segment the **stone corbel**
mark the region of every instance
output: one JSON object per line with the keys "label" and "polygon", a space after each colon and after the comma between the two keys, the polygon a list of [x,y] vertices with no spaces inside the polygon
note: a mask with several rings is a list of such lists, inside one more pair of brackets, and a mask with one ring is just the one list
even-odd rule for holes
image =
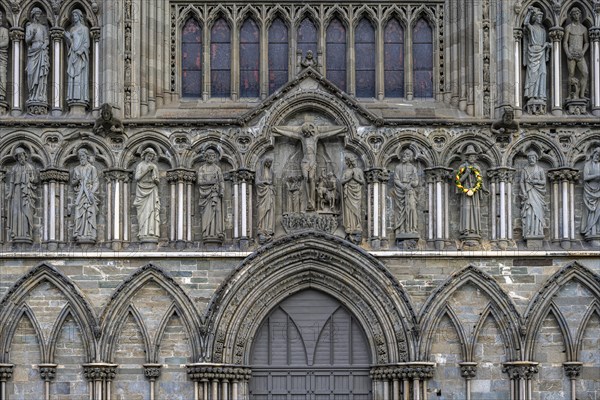
{"label": "stone corbel", "polygon": [[169,240],[175,244],[177,248],[182,249],[186,247],[186,244],[192,242],[192,217],[194,213],[194,208],[192,203],[194,184],[196,181],[196,172],[185,168],[180,168],[167,171],[166,179],[170,186],[170,196],[171,200],[170,213],[170,223]]}
{"label": "stone corbel", "polygon": [[250,380],[252,371],[249,367],[235,365],[204,363],[186,364],[188,376],[194,383],[195,398],[217,400],[249,400],[248,381]]}
{"label": "stone corbel", "polygon": [[43,186],[43,221],[42,242],[47,244],[49,250],[55,251],[59,245],[66,242],[65,210],[66,206],[66,189],[70,179],[69,171],[56,168],[51,168],[40,171],[40,180]]}
{"label": "stone corbel", "polygon": [[[554,233],[553,240],[560,243],[561,247],[566,250],[571,249],[571,243],[575,238],[575,186],[580,178],[580,171],[572,168],[561,168],[559,169],[553,169],[548,172],[548,176],[552,184],[552,205],[553,227]],[[594,238],[589,238],[589,240],[594,240]]]}

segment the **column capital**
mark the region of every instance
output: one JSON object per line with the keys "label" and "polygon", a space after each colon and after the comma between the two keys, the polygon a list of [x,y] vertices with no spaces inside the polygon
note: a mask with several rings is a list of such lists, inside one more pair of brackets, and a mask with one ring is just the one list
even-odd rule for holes
{"label": "column capital", "polygon": [[90,29],[90,33],[94,41],[99,41],[101,37],[101,28],[99,27],[94,27]]}
{"label": "column capital", "polygon": [[63,39],[65,31],[65,29],[60,27],[54,27],[50,28],[50,37],[51,37],[53,41],[59,41]]}
{"label": "column capital", "polygon": [[564,362],[563,365],[564,370],[567,377],[572,380],[577,379],[580,375],[583,363],[581,362]]}
{"label": "column capital", "polygon": [[252,371],[250,367],[239,365],[205,363],[196,363],[194,364],[187,364],[186,366],[189,379],[193,381],[220,380],[247,381],[251,378]]}
{"label": "column capital", "polygon": [[561,27],[554,27],[549,30],[549,36],[552,40],[554,42],[561,41],[564,35],[564,29]]}
{"label": "column capital", "polygon": [[87,364],[83,364],[84,373],[84,377],[89,381],[111,381],[115,378],[118,365],[117,364],[99,363],[91,363]]}
{"label": "column capital", "polygon": [[600,27],[593,27],[589,29],[589,36],[590,40],[594,42],[596,41],[600,41]]}
{"label": "column capital", "polygon": [[370,183],[387,182],[390,178],[390,173],[391,172],[386,169],[377,168],[373,168],[371,169],[365,170],[365,174],[367,182]]}
{"label": "column capital", "polygon": [[40,180],[42,183],[47,182],[52,182],[67,183],[69,182],[70,174],[68,170],[61,169],[57,168],[48,168],[40,171]]}
{"label": "column capital", "polygon": [[427,183],[445,182],[449,180],[453,179],[453,171],[451,168],[443,167],[433,167],[429,168],[425,168],[426,180]]}
{"label": "column capital", "polygon": [[56,373],[57,364],[38,364],[40,376],[45,382],[49,382],[55,379]]}
{"label": "column capital", "polygon": [[580,179],[581,173],[579,170],[572,168],[566,167],[564,168],[560,168],[552,169],[548,171],[548,177],[552,182],[565,181],[572,182],[576,182]]}
{"label": "column capital", "polygon": [[254,171],[248,169],[242,168],[239,169],[235,171],[230,171],[230,175],[234,183],[249,182],[250,182],[254,181],[255,173]]}
{"label": "column capital", "polygon": [[194,183],[196,180],[196,172],[190,169],[178,168],[167,171],[166,178],[168,183],[174,184],[180,182]]}
{"label": "column capital", "polygon": [[0,382],[5,382],[11,379],[12,377],[14,364],[0,364]]}
{"label": "column capital", "polygon": [[473,362],[460,362],[459,365],[461,369],[461,376],[466,379],[469,380],[475,378],[477,373],[477,364],[479,363]]}
{"label": "column capital", "polygon": [[132,178],[132,172],[127,170],[114,168],[116,169],[110,169],[103,172],[107,180],[114,181],[120,181],[129,182]]}
{"label": "column capital", "polygon": [[23,41],[25,37],[25,32],[23,28],[17,27],[15,27],[10,29],[10,33],[9,34],[12,41]]}
{"label": "column capital", "polygon": [[162,364],[148,363],[150,364],[144,364],[142,365],[144,369],[144,376],[151,381],[154,381],[160,377],[161,373]]}
{"label": "column capital", "polygon": [[520,379],[531,379],[534,374],[538,373],[539,369],[539,363],[535,362],[523,361],[517,361],[513,362],[504,363],[502,369],[503,372],[508,374],[511,380]]}
{"label": "column capital", "polygon": [[523,31],[522,28],[514,28],[513,31],[513,35],[515,40],[521,40],[523,35]]}
{"label": "column capital", "polygon": [[493,182],[511,182],[514,178],[516,171],[515,169],[507,167],[497,167],[499,168],[494,168],[487,171],[487,177]]}

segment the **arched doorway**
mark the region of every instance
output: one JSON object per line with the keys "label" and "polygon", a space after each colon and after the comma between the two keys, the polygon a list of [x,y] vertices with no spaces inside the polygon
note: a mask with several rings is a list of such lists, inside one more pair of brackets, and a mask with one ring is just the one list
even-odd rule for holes
{"label": "arched doorway", "polygon": [[336,299],[318,290],[308,289],[290,296],[277,305],[263,321],[258,331],[252,346],[251,355],[252,378],[250,382],[250,399],[257,400],[367,400],[371,398],[371,379],[369,375],[369,368],[371,357],[365,334],[357,319]]}

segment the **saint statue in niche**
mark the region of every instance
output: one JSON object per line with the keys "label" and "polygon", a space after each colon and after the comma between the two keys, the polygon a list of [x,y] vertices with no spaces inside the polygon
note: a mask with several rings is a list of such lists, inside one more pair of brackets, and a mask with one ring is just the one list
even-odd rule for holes
{"label": "saint statue in niche", "polygon": [[75,219],[74,236],[77,241],[81,243],[92,243],[96,241],[97,233],[98,193],[99,185],[99,181],[96,167],[90,164],[87,150],[82,148],[78,152],[80,164],[73,169],[72,176],[72,184],[75,190],[75,199],[74,203]]}
{"label": "saint statue in niche", "polygon": [[141,154],[142,161],[137,166],[135,171],[136,187],[136,196],[133,204],[137,210],[137,216],[139,228],[138,233],[138,238],[143,241],[154,241],[160,236],[160,211],[159,182],[159,172],[158,167],[154,162],[157,153],[151,147],[147,147]]}
{"label": "saint statue in niche", "polygon": [[539,156],[533,149],[527,153],[528,164],[522,170],[520,182],[522,205],[521,215],[523,230],[523,236],[525,239],[532,238],[543,238],[544,234],[543,230],[545,226],[544,216],[546,205],[545,199],[546,189],[546,174],[542,167],[537,164]]}
{"label": "saint statue in niche", "polygon": [[41,23],[42,12],[40,8],[35,7],[31,10],[30,17],[30,21],[26,26],[25,41],[28,46],[27,55],[27,80],[29,92],[28,102],[37,103],[47,103],[47,79],[50,67],[49,52],[48,48],[49,44],[49,36],[47,26]]}
{"label": "saint statue in niche", "polygon": [[394,173],[394,202],[396,214],[395,229],[396,237],[400,238],[409,236],[413,237],[418,233],[417,218],[417,196],[416,189],[419,185],[419,181],[417,169],[414,164],[414,155],[413,151],[409,149],[405,149],[399,156],[402,162],[396,166]]}
{"label": "saint statue in niche", "polygon": [[481,173],[481,167],[477,164],[478,154],[473,145],[468,145],[464,154],[467,159],[460,165],[459,170],[464,168],[464,172],[460,177],[460,184],[465,188],[476,188],[481,185],[480,190],[470,190],[469,194],[460,191],[460,216],[459,231],[464,242],[468,246],[473,246],[478,245],[481,237],[481,200],[482,192],[488,192],[482,186],[482,184],[478,185],[478,179],[476,171]]}
{"label": "saint statue in niche", "polygon": [[222,206],[222,199],[224,192],[224,180],[222,171],[218,163],[220,156],[213,148],[208,148],[204,153],[204,158],[205,162],[199,167],[197,182],[199,190],[199,203],[201,210],[202,222],[201,220],[202,232],[202,237],[204,241],[208,241],[215,240],[222,241],[224,237]]}
{"label": "saint statue in niche", "polygon": [[546,109],[547,90],[546,86],[547,74],[546,63],[549,61],[551,45],[547,40],[546,28],[542,25],[543,17],[543,13],[539,8],[533,7],[529,7],[524,22],[525,45],[523,47],[523,64],[527,67],[526,74],[524,92],[524,96],[527,100],[528,112],[532,114],[544,114]]}
{"label": "saint statue in niche", "polygon": [[37,175],[33,166],[28,160],[28,155],[24,149],[19,147],[15,150],[14,155],[18,163],[12,168],[8,192],[9,211],[7,224],[10,232],[10,240],[14,242],[31,243],[33,236],[33,217],[35,206],[36,195],[35,194]]}
{"label": "saint statue in niche", "polygon": [[68,47],[67,72],[68,81],[67,88],[67,101],[70,103],[78,102],[87,104],[89,100],[89,87],[88,82],[90,38],[89,31],[84,21],[83,14],[80,10],[76,9],[72,11],[72,26],[68,32],[65,32],[65,37]]}
{"label": "saint statue in niche", "polygon": [[346,239],[356,244],[360,243],[362,239],[362,211],[363,187],[365,183],[363,171],[357,166],[357,160],[355,156],[351,154],[345,154],[345,160],[346,168],[342,175],[341,182],[343,189],[343,223],[346,234]]}
{"label": "saint statue in niche", "polygon": [[585,207],[581,222],[581,233],[588,239],[600,240],[600,146],[593,149],[590,159],[585,163],[583,175],[584,187],[583,199]]}
{"label": "saint statue in niche", "polygon": [[272,238],[274,233],[275,192],[273,184],[273,175],[272,166],[273,160],[270,156],[264,159],[261,169],[256,175],[255,183],[257,195],[258,217],[257,227],[259,240],[261,244],[269,242]]}

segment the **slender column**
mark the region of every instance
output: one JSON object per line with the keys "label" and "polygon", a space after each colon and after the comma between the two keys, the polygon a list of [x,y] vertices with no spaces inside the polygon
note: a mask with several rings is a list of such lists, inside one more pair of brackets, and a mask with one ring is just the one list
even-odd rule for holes
{"label": "slender column", "polygon": [[503,372],[507,373],[511,381],[511,400],[532,400],[531,391],[531,381],[533,377],[539,370],[539,363],[526,361],[516,361],[503,364]]}
{"label": "slender column", "polygon": [[268,96],[269,92],[269,80],[268,49],[268,26],[264,23],[260,31],[260,61],[260,98],[264,99]]}
{"label": "slender column", "polygon": [[407,39],[406,43],[408,43],[408,50],[409,51],[405,50],[405,69],[404,67],[405,75],[405,96],[408,101],[412,101],[414,96],[413,85],[414,80],[413,71],[413,62],[412,39],[412,29],[407,29],[405,34]]}
{"label": "slender column", "polygon": [[56,370],[57,364],[38,364],[40,376],[44,382],[45,400],[50,400],[50,382],[53,381],[56,375]]}
{"label": "slender column", "polygon": [[592,83],[592,114],[596,116],[600,116],[600,27],[594,27],[589,30],[589,36],[591,43],[591,49],[592,61],[591,65]]}
{"label": "slender column", "polygon": [[471,400],[471,380],[476,377],[477,369],[477,363],[473,362],[463,362],[459,363],[461,370],[461,374],[464,379],[465,377],[466,384],[465,400]]}
{"label": "slender column", "polygon": [[575,238],[574,213],[574,198],[573,194],[575,184],[580,180],[580,171],[572,168],[562,168],[558,169],[553,169],[548,172],[548,176],[553,186],[553,196],[552,200],[555,220],[554,222],[555,232],[554,239],[560,241],[561,246],[565,249],[571,249],[571,243]]}
{"label": "slender column", "polygon": [[22,46],[25,35],[23,28],[11,28],[10,32],[10,36],[12,43],[12,110],[11,114],[14,116],[20,115],[22,110],[22,103],[21,94],[22,89],[26,83],[24,79],[22,79],[21,65],[22,57]]}
{"label": "slender column", "polygon": [[192,239],[192,232],[191,217],[194,210],[191,200],[193,196],[193,184],[196,180],[196,172],[188,169],[180,168],[167,171],[166,179],[171,188],[171,222],[170,220],[171,227],[169,240],[175,243],[176,247],[180,249],[184,248]]}
{"label": "slender column", "polygon": [[388,245],[385,214],[386,210],[386,204],[385,187],[389,179],[389,170],[375,168],[366,171],[366,178],[368,185],[368,202],[369,234],[369,240],[373,248],[377,249]]}
{"label": "slender column", "polygon": [[570,400],[577,400],[576,388],[577,380],[580,376],[581,370],[583,363],[581,362],[564,362],[563,365],[565,374],[570,380]]}
{"label": "slender column", "polygon": [[153,363],[151,364],[143,364],[144,372],[144,376],[149,380],[150,390],[150,400],[155,400],[155,381],[160,377],[161,373],[161,369],[162,365]]}
{"label": "slender column", "polygon": [[64,29],[55,27],[50,29],[50,34],[52,41],[53,70],[52,77],[53,82],[52,89],[52,102],[51,109],[52,115],[58,116],[62,114],[63,108],[63,89],[64,85],[62,77],[62,57],[63,59],[62,53],[64,33]]}
{"label": "slender column", "polygon": [[490,184],[492,199],[491,217],[492,235],[492,239],[500,249],[505,250],[511,243],[511,223],[512,215],[508,212],[513,209],[510,206],[512,198],[512,182],[515,174],[515,170],[511,168],[503,167],[490,169],[487,174]]}
{"label": "slender column", "polygon": [[127,194],[130,192],[128,188],[133,174],[129,171],[121,169],[112,169],[103,171],[107,182],[107,191],[108,197],[107,202],[110,206],[110,211],[107,217],[109,221],[110,229],[107,229],[107,239],[111,244],[112,248],[116,251],[120,250],[125,242],[128,238],[128,232],[129,222],[128,218],[129,200]]}
{"label": "slender column", "polygon": [[90,400],[112,400],[111,393],[111,381],[115,378],[118,365],[116,364],[100,363],[92,363],[88,364],[82,364],[84,377],[90,382],[91,391],[90,392]]}
{"label": "slender column", "polygon": [[449,239],[448,234],[448,227],[449,223],[448,218],[448,185],[452,170],[444,167],[434,167],[425,169],[426,180],[429,190],[429,225],[428,230],[429,234],[428,241],[433,244],[436,249],[441,250],[445,247],[446,243]]}
{"label": "slender column", "polygon": [[13,369],[14,365],[12,364],[0,364],[0,400],[8,400],[6,389],[6,382],[12,378]]}
{"label": "slender column", "polygon": [[204,62],[203,77],[204,86],[203,95],[203,100],[206,101],[210,98],[211,94],[211,58],[210,47],[211,49],[210,40],[211,38],[210,33],[209,24],[203,24],[203,58]]}
{"label": "slender column", "polygon": [[[0,244],[4,243],[5,235],[5,229],[6,227],[4,221],[5,221],[4,214],[4,207],[0,207]],[[5,187],[5,183],[6,171],[4,170],[0,170],[0,199],[6,199]],[[1,397],[0,400],[4,400]],[[0,367],[1,368],[2,363]]]}
{"label": "slender column", "polygon": [[246,249],[249,241],[252,236],[252,224],[251,213],[252,205],[251,188],[254,181],[255,172],[245,169],[239,169],[232,174],[234,189],[234,239],[239,241],[241,248]]}
{"label": "slender column", "polygon": [[231,42],[231,99],[236,102],[239,98],[240,88],[240,68],[239,33],[239,29],[238,24],[234,22],[231,28],[232,35]]}
{"label": "slender column", "polygon": [[383,54],[384,50],[384,25],[379,21],[379,26],[376,30],[376,71],[377,100],[383,100],[385,96],[385,83],[384,58]]}
{"label": "slender column", "polygon": [[552,76],[551,80],[552,84],[552,114],[560,117],[563,113],[562,107],[561,84],[561,69],[562,39],[564,35],[564,31],[563,28],[558,27],[550,29],[549,35],[552,41]]}
{"label": "slender column", "polygon": [[69,171],[66,170],[50,168],[45,170],[40,171],[40,181],[42,182],[44,195],[43,202],[43,223],[44,229],[42,235],[42,242],[46,244],[50,250],[56,250],[59,244],[64,242],[65,235],[64,228],[64,214],[65,186],[69,181]]}
{"label": "slender column", "polygon": [[101,80],[100,76],[101,72],[100,59],[100,48],[101,28],[95,27],[90,29],[91,36],[93,41],[93,52],[92,56],[93,62],[92,89],[90,92],[92,97],[91,100],[91,104],[94,110],[99,110],[101,103],[100,87],[101,89]]}
{"label": "slender column", "polygon": [[[354,28],[353,24],[349,24],[347,31],[347,66],[350,66],[347,69],[347,77],[350,79],[346,79],[347,83],[347,93],[351,96],[356,96],[356,77],[355,68],[356,64],[355,61],[356,57],[355,44]],[[352,20],[352,17],[349,18]]]}
{"label": "slender column", "polygon": [[[156,86],[157,70],[157,48],[159,47],[158,43],[157,31],[158,25],[156,16],[157,14],[157,0],[148,0],[148,28],[147,35],[144,39],[148,41],[148,80],[147,84],[148,90],[148,112],[153,114],[156,110],[156,96],[157,90]],[[164,1],[158,0],[159,3]]]}
{"label": "slender column", "polygon": [[522,29],[518,28],[513,30],[514,44],[514,80],[514,107],[515,117],[520,117],[522,114],[522,95],[521,72],[521,41],[523,34]]}

